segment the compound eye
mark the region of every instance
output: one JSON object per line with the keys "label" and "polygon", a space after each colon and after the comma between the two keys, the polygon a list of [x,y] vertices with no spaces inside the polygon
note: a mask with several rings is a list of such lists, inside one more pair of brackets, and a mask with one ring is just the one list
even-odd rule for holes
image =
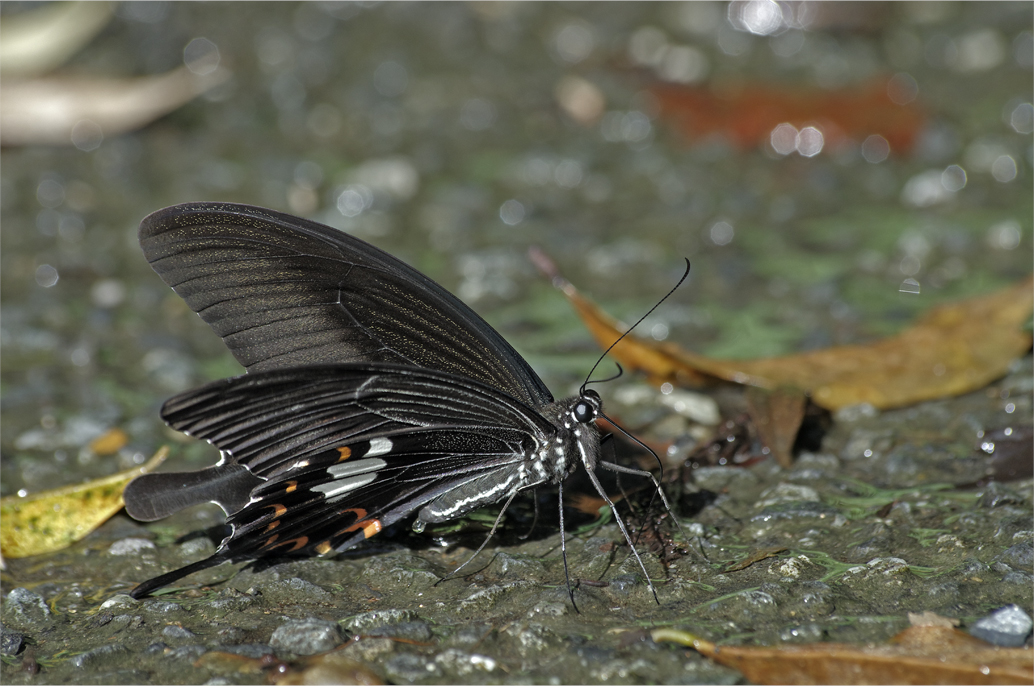
{"label": "compound eye", "polygon": [[593,416],[593,408],[589,403],[582,401],[584,402],[578,402],[573,408],[572,412],[575,420],[579,423],[586,423],[592,420]]}

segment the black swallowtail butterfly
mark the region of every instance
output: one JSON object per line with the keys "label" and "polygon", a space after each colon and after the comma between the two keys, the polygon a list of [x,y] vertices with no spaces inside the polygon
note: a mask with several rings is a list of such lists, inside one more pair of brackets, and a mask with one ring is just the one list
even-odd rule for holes
{"label": "black swallowtail butterfly", "polygon": [[523,358],[485,321],[443,287],[387,253],[341,231],[275,211],[237,204],[191,203],[163,209],[143,219],[139,235],[143,252],[154,269],[220,336],[248,373],[177,395],[165,403],[160,415],[172,428],[213,444],[222,452],[219,464],[196,472],[147,474],[132,481],[123,492],[127,512],[138,520],[153,521],[192,505],[214,501],[226,512],[232,532],[211,557],[139,584],[130,594],[140,598],[188,574],[220,563],[281,554],[326,554],[347,549],[413,513],[415,529],[451,519],[543,484],[561,484],[579,465],[585,468],[601,496],[613,506],[593,472],[596,466],[653,476],[599,460],[601,437],[593,422],[601,415],[601,397],[583,386],[579,396],[557,401]]}

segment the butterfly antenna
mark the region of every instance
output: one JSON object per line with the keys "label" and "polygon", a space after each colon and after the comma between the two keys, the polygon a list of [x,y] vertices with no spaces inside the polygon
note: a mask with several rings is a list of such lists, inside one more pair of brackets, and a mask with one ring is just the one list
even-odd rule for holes
{"label": "butterfly antenna", "polygon": [[624,372],[623,368],[620,363],[614,362],[617,367],[618,371],[615,375],[604,379],[596,380],[586,380],[582,387],[583,388],[591,384],[604,383],[616,380],[622,377]]}
{"label": "butterfly antenna", "polygon": [[675,286],[641,317],[607,348],[594,365],[587,376],[580,389],[580,393],[583,393],[586,386],[595,370],[602,361],[619,342],[630,333],[661,305],[668,298],[677,290],[688,277],[691,269],[691,264],[687,257],[686,262],[686,270]]}

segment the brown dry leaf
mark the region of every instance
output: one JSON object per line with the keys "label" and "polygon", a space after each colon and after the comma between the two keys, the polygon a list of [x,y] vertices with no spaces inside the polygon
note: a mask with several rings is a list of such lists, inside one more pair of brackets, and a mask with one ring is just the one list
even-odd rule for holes
{"label": "brown dry leaf", "polygon": [[797,435],[805,414],[807,399],[804,393],[795,387],[782,386],[770,391],[756,387],[749,387],[746,394],[747,408],[762,441],[769,449],[779,465],[785,468],[791,468],[793,464],[792,451]]}
{"label": "brown dry leaf", "polygon": [[725,568],[721,573],[728,573],[744,569],[762,560],[774,557],[780,553],[786,551],[786,547],[775,546],[756,550],[746,558]]}
{"label": "brown dry leaf", "polygon": [[[1011,362],[1031,347],[1031,335],[1021,328],[1030,319],[1034,302],[1034,276],[994,293],[935,307],[902,333],[864,345],[841,346],[792,355],[751,360],[712,359],[667,343],[653,343],[629,334],[610,354],[627,367],[644,370],[656,384],[664,381],[697,385],[713,378],[770,389],[790,385],[809,392],[813,403],[832,411],[854,404],[868,403],[882,410],[977,390],[1005,374]],[[602,348],[610,345],[624,332],[624,326],[579,294],[571,284],[554,275],[553,283],[562,289]]]}
{"label": "brown dry leaf", "polygon": [[274,675],[273,683],[280,685],[328,684],[339,684],[378,685],[386,683],[366,665],[348,658],[338,650],[310,657],[301,661],[297,670],[288,671],[281,675]]}
{"label": "brown dry leaf", "polygon": [[931,611],[925,611],[920,613],[907,612],[907,616],[912,626],[934,626],[950,628],[958,627],[960,624],[960,620],[941,616]]}
{"label": "brown dry leaf", "polygon": [[50,552],[64,548],[81,539],[106,521],[123,507],[122,492],[128,482],[137,476],[152,471],[162,463],[168,454],[168,448],[163,446],[148,462],[141,466],[101,479],[47,491],[25,497],[12,496],[0,499],[0,551],[5,557],[18,558]]}
{"label": "brown dry leaf", "polygon": [[750,682],[767,684],[1034,684],[1034,648],[1001,648],[984,642],[956,629],[933,626],[912,626],[882,645],[856,645],[829,643],[775,647],[718,646],[684,631],[662,629],[652,632],[653,641],[671,641],[688,646],[721,664],[739,670]]}

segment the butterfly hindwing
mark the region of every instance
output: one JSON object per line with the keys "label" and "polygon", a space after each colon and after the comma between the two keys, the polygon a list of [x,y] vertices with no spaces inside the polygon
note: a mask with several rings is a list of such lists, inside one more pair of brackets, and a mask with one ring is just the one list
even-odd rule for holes
{"label": "butterfly hindwing", "polygon": [[140,243],[151,266],[222,338],[236,358],[250,371],[326,363],[385,362],[449,372],[479,380],[534,407],[553,401],[550,392],[530,367],[491,326],[447,290],[408,265],[355,237],[323,225],[270,210],[235,204],[194,203],[169,207],[145,218],[140,227]]}
{"label": "butterfly hindwing", "polygon": [[[520,485],[520,463],[552,439],[556,429],[538,413],[489,386],[441,372],[394,365],[347,364],[300,367],[256,373],[212,383],[168,400],[162,414],[171,427],[210,442],[222,451],[223,462],[207,471],[244,468],[254,481],[245,504],[227,512],[233,532],[213,558],[218,561],[287,553],[325,553],[349,547],[448,494],[471,492],[471,498],[453,497],[448,501],[456,516],[478,507],[485,498],[498,499],[489,489],[513,491]],[[144,511],[159,494],[154,488],[165,484],[138,478],[128,486],[124,495],[129,512]],[[178,489],[177,502],[189,504],[195,487],[198,502],[211,499],[211,484],[199,477],[196,486],[185,483]]]}

